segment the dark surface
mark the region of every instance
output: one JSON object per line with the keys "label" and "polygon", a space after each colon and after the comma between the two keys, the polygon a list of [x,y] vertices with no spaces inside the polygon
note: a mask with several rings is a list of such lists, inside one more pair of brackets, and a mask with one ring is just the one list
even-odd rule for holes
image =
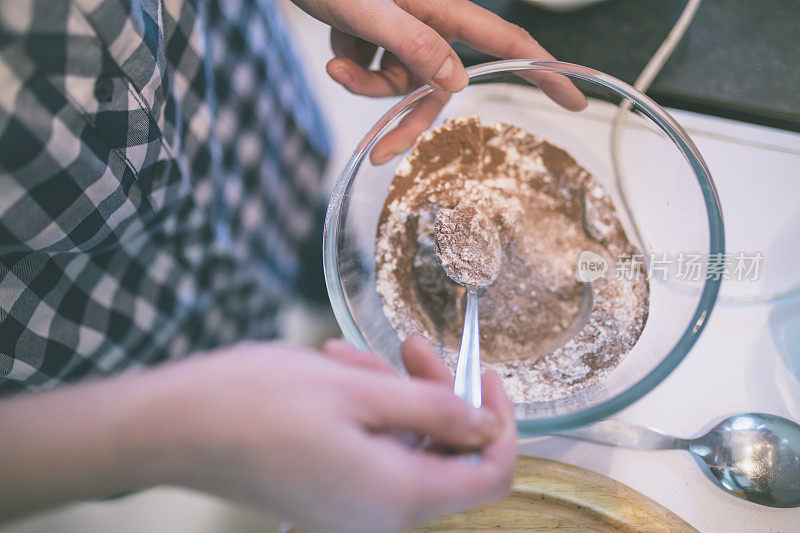
{"label": "dark surface", "polygon": [[[800,131],[800,0],[704,0],[686,34],[648,91],[649,95],[663,105],[796,131]],[[557,13],[541,9],[518,0],[477,0],[479,4],[524,27],[559,60],[582,64],[608,73],[632,83],[673,26],[685,5],[685,0],[611,0],[573,12]],[[458,47],[459,52],[468,65],[493,59],[465,47]]]}

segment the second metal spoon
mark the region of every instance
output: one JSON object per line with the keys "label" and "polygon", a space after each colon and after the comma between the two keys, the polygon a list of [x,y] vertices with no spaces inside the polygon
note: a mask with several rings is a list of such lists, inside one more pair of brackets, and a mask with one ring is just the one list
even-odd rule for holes
{"label": "second metal spoon", "polygon": [[757,504],[781,508],[800,507],[800,424],[775,415],[756,413],[747,413],[729,417],[718,424],[706,434],[692,439],[683,439],[670,436],[653,429],[637,426],[617,420],[606,420],[587,427],[555,434],[559,436],[613,446],[644,450],[677,449],[690,451],[702,460],[718,485],[731,494]]}

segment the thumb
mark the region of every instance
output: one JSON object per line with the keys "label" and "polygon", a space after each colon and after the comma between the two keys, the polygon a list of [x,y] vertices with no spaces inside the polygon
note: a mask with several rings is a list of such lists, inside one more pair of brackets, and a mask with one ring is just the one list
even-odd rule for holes
{"label": "thumb", "polygon": [[468,76],[458,56],[446,40],[432,28],[408,13],[394,3],[390,3],[386,13],[377,20],[376,26],[367,32],[373,35],[364,36],[365,39],[378,44],[396,56],[408,69],[425,82],[437,88],[452,92],[458,92],[468,84]]}

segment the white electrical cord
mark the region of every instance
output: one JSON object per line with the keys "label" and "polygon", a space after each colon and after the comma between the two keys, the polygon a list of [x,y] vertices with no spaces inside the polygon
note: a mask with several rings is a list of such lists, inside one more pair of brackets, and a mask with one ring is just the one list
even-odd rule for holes
{"label": "white electrical cord", "polygon": [[[648,62],[633,84],[634,88],[642,92],[646,92],[677,46],[694,18],[702,0],[689,0],[675,24],[665,39]],[[613,122],[610,147],[611,151],[613,169],[616,180],[616,184],[622,205],[631,223],[635,238],[642,250],[646,252],[645,242],[641,235],[626,194],[626,183],[620,161],[620,140],[624,124],[632,106],[631,100],[624,100],[620,105]],[[722,302],[733,303],[751,303],[773,301],[798,292],[798,287],[794,287],[789,290],[766,296],[746,297],[727,297],[721,296],[717,299]]]}
{"label": "white electrical cord", "polygon": [[[648,62],[632,86],[643,93],[648,89],[679,43],[693,19],[702,0],[689,0],[675,24],[665,39]],[[646,252],[645,242],[642,237],[627,198],[625,181],[620,161],[620,139],[625,121],[632,106],[631,100],[624,100],[620,105],[613,122],[610,148],[611,152],[613,169],[621,202],[633,227],[634,235],[641,249]]]}

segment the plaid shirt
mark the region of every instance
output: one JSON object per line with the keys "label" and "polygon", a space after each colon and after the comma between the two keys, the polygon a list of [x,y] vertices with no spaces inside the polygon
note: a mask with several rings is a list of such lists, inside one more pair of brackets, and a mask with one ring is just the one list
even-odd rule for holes
{"label": "plaid shirt", "polygon": [[265,0],[0,0],[0,393],[52,387],[60,383],[145,365],[246,338],[266,338],[276,334],[274,316],[283,298],[299,285],[314,290],[321,286],[320,260],[323,201],[320,178],[328,148],[324,127],[314,107],[276,6]]}

